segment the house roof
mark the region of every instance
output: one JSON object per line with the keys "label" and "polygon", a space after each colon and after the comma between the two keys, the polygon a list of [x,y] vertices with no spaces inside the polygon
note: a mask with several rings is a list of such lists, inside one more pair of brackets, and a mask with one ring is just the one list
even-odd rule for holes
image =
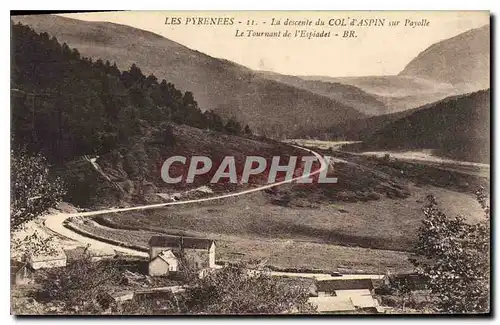
{"label": "house roof", "polygon": [[373,284],[371,279],[350,279],[342,280],[329,280],[317,281],[316,284],[317,291],[326,292],[332,292],[336,290],[349,290],[366,289],[373,290]]}
{"label": "house roof", "polygon": [[308,299],[308,303],[309,302],[317,307],[317,312],[348,312],[357,311],[351,300],[347,297],[312,297]]}
{"label": "house roof", "polygon": [[169,247],[176,248],[180,247],[182,242],[182,247],[188,249],[209,249],[214,242],[213,240],[205,238],[190,237],[170,236],[165,235],[161,236],[157,234],[156,236],[152,236],[148,242],[149,246],[162,247]]}
{"label": "house roof", "polygon": [[176,258],[175,254],[170,250],[167,250],[163,251],[154,259],[159,258],[168,263],[168,264],[172,264],[170,263],[173,259],[174,261]]}
{"label": "house roof", "polygon": [[15,260],[11,259],[10,261],[10,265],[11,273],[15,273],[22,269],[24,267],[28,265],[29,264],[25,263]]}

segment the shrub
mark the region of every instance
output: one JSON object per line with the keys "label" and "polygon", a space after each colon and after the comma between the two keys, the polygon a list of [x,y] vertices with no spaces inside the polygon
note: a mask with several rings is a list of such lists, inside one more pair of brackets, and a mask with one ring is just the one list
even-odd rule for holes
{"label": "shrub", "polygon": [[110,307],[110,302],[106,299],[107,295],[106,285],[120,284],[121,276],[116,266],[108,261],[104,261],[92,262],[89,256],[85,256],[81,259],[75,260],[69,264],[64,268],[56,268],[48,270],[41,276],[38,296],[43,300],[59,303],[62,307],[63,313],[88,314],[96,314],[101,313]]}
{"label": "shrub", "polygon": [[437,311],[445,313],[484,313],[489,311],[490,295],[490,212],[486,194],[481,188],[477,193],[477,199],[484,211],[486,217],[478,223],[474,224],[466,223],[463,217],[449,218],[438,209],[436,200],[431,194],[427,197],[428,203],[424,209],[425,217],[420,228],[418,238],[414,252],[415,256],[410,260],[420,273],[430,278],[429,287],[437,298],[436,307]]}
{"label": "shrub", "polygon": [[26,150],[21,149],[17,151],[11,151],[11,155],[10,159],[11,165],[11,198],[10,211],[11,229],[16,230],[24,223],[33,219],[40,215],[49,208],[55,206],[62,198],[65,192],[61,178],[53,178],[49,173],[48,163],[45,157],[41,155],[29,155]]}
{"label": "shrub", "polygon": [[379,193],[375,192],[371,191],[373,192],[369,192],[368,195],[367,195],[370,200],[379,200],[381,199],[381,195]]}
{"label": "shrub", "polygon": [[263,272],[251,274],[241,266],[227,266],[222,269],[210,273],[205,277],[199,280],[186,290],[185,303],[186,312],[206,314],[276,314],[293,312],[306,313],[314,312],[315,308],[307,302],[309,293],[304,287],[288,285],[279,279]]}

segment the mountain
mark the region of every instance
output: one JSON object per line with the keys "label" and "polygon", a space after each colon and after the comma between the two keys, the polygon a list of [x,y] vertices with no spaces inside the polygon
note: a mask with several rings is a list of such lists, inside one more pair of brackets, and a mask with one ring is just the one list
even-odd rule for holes
{"label": "mountain", "polygon": [[445,103],[446,102],[453,101],[462,96],[463,95],[457,95],[448,97],[439,101],[432,102],[428,104],[407,110],[388,114],[367,117],[352,121],[344,122],[328,128],[316,130],[303,135],[305,137],[314,137],[319,139],[332,140],[363,141],[369,141],[372,135],[387,125],[414,113],[418,111],[432,107],[439,102]]}
{"label": "mountain", "polygon": [[367,93],[372,95],[387,106],[389,112],[398,112],[421,106],[444,98],[449,96],[462,94],[489,88],[490,84],[489,72],[490,68],[490,43],[489,24],[478,29],[474,29],[434,44],[415,57],[406,66],[398,75],[380,76],[342,77],[312,76],[300,76],[307,81],[315,80],[323,82],[340,83],[357,87]]}
{"label": "mountain", "polygon": [[[250,129],[243,130],[238,121],[230,120],[224,126],[219,116],[211,111],[201,112],[192,93],[179,91],[173,84],[158,80],[154,75],[145,76],[135,63],[129,70],[121,71],[109,62],[82,57],[78,49],[60,43],[46,33],[36,33],[31,27],[14,23],[11,27],[11,146],[15,152],[20,149],[30,154],[41,154],[46,157],[54,172],[63,179],[67,190],[66,200],[81,206],[99,205],[108,206],[119,202],[130,203],[162,202],[167,194],[176,191],[193,190],[197,187],[208,184],[223,159],[227,156],[234,157],[236,172],[241,172],[248,154],[266,158],[269,167],[273,156],[301,156],[305,152],[280,142],[252,135]],[[163,161],[172,156],[190,157],[199,155],[211,158],[213,164],[210,170],[197,178],[195,182],[167,183],[163,181],[161,172]],[[220,182],[209,186],[213,192],[230,191],[246,184],[224,184]],[[171,166],[168,170],[178,176],[187,174],[189,163]],[[258,184],[268,181],[263,173],[250,178],[249,183]]]}
{"label": "mountain", "polygon": [[451,85],[446,83],[409,76],[400,76],[391,75],[387,76],[371,76],[349,77],[303,76],[301,78],[309,81],[314,80],[333,83],[339,83],[356,87],[367,93],[386,106],[386,113],[398,112],[410,109],[436,101],[455,94],[459,94],[464,92]]}
{"label": "mountain", "polygon": [[376,95],[370,94],[357,87],[348,84],[344,84],[337,82],[332,82],[316,80],[309,80],[294,76],[286,75],[270,72],[262,72],[261,75],[266,78],[272,80],[302,89],[310,91],[316,94],[328,97],[345,105],[350,106],[363,113],[369,115],[379,115],[388,113],[388,108],[383,101],[378,99]]}
{"label": "mountain", "polygon": [[462,160],[484,162],[489,163],[490,157],[490,90],[488,89],[450,99],[440,101],[397,120],[387,124],[366,139],[363,145],[364,149],[418,149],[423,148],[436,150],[438,154]]}
{"label": "mountain", "polygon": [[446,40],[434,44],[428,48],[407,64],[407,66],[398,74],[401,76],[409,76],[423,78],[456,85],[463,85],[467,87],[478,89],[488,88],[490,85],[490,26],[486,25],[480,28],[473,29]]}
{"label": "mountain", "polygon": [[156,34],[128,26],[104,22],[90,22],[51,15],[36,15],[32,16],[14,16],[10,18],[15,22],[20,22],[30,26],[38,32],[45,32],[72,47],[76,47],[82,55],[92,58],[115,61],[119,69],[126,70],[134,63],[140,66],[145,75],[152,73],[160,79],[164,78],[181,90],[193,92],[201,109],[212,109],[226,119],[234,117],[243,124],[248,124],[254,132],[273,137],[283,137],[292,136],[297,132],[336,124],[343,121],[361,118],[365,116],[353,108],[327,97],[318,95],[306,90],[265,78],[247,68],[229,61],[215,58],[191,49]]}
{"label": "mountain", "polygon": [[[51,163],[59,164],[84,155],[105,153],[119,145],[127,144],[130,138],[143,134],[140,126],[156,127],[166,130],[165,123],[183,124],[206,130],[208,129],[235,134],[243,134],[243,128],[236,120],[230,120],[224,125],[220,116],[211,111],[201,112],[192,93],[188,92],[183,93],[164,80],[160,81],[153,75],[145,76],[139,67],[133,64],[129,70],[121,71],[108,61],[97,60],[93,62],[90,58],[81,56],[78,49],[60,43],[46,33],[37,33],[28,26],[16,24],[11,26],[11,139],[13,147],[27,147],[32,152],[41,152]],[[251,129],[244,127],[245,135],[250,135]]]}
{"label": "mountain", "polygon": [[[267,180],[267,173],[249,177],[249,184],[234,184],[221,182],[211,184],[210,181],[219,165],[227,155],[235,158],[236,170],[240,172],[247,156],[254,155],[265,158],[268,167],[273,156],[295,156],[302,157],[304,151],[277,141],[255,137],[245,137],[171,123],[168,124],[169,136],[165,137],[163,128],[144,126],[141,135],[132,137],[126,145],[119,145],[106,153],[99,155],[92,164],[82,159],[66,163],[61,175],[69,187],[66,201],[82,206],[104,206],[119,203],[131,204],[160,203],[165,202],[165,198],[173,194],[191,191],[193,195],[203,195],[202,191],[198,194],[196,188],[204,187],[215,193],[222,193],[240,190],[259,184],[265,184]],[[163,162],[171,156],[181,156],[185,157],[200,156],[209,157],[213,165],[209,172],[196,176],[192,184],[183,180],[178,183],[170,184],[163,181],[161,171]],[[168,169],[171,177],[186,176],[190,161],[186,160],[186,164],[175,163]]]}

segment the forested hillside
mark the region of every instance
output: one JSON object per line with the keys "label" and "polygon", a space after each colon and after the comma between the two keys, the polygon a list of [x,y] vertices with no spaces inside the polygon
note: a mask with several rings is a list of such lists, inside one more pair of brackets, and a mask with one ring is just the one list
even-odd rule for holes
{"label": "forested hillside", "polygon": [[129,26],[106,22],[86,21],[68,18],[57,15],[29,15],[27,16],[13,16],[12,20],[29,26],[38,32],[46,32],[71,46],[79,49],[81,54],[96,60],[100,58],[115,61],[119,69],[128,69],[134,62],[147,75],[153,72],[160,80],[164,78],[175,84],[177,89],[193,92],[202,110],[212,110],[226,120],[236,117],[240,123],[249,125],[255,134],[263,135],[269,138],[282,138],[291,137],[300,132],[324,128],[345,121],[361,118],[365,115],[343,101],[316,94],[311,91],[265,78],[255,71],[230,61],[213,57],[154,33]]}
{"label": "forested hillside", "polygon": [[225,123],[217,114],[211,111],[202,112],[191,92],[180,92],[175,85],[164,80],[159,81],[152,73],[146,77],[134,63],[128,71],[120,71],[115,63],[83,57],[77,49],[72,49],[66,44],[60,44],[57,39],[45,33],[38,34],[29,27],[19,24],[12,24],[12,71],[11,75],[12,111],[12,147],[25,146],[32,152],[41,152],[53,163],[60,163],[85,154],[99,154],[108,152],[120,145],[126,145],[132,137],[141,136],[141,128],[147,126],[162,129],[166,123],[170,122],[231,133],[240,133],[244,130],[236,120],[231,119]]}
{"label": "forested hillside", "polygon": [[381,128],[365,141],[366,148],[375,149],[415,149],[422,148],[435,149],[439,154],[462,160],[490,163],[490,90],[488,89],[447,100],[440,101],[424,109],[419,110],[411,114],[390,123]]}
{"label": "forested hillside", "polygon": [[[385,114],[390,112],[390,108],[385,105],[377,96],[366,92],[359,88],[348,84],[344,84],[337,82],[330,82],[318,80],[310,80],[301,78],[296,76],[286,75],[270,72],[262,72],[258,74],[266,78],[272,80],[295,87],[306,90],[318,95],[327,97],[344,105],[355,108],[358,111],[368,116]],[[348,123],[352,120],[347,120],[346,122],[342,121],[344,123]]]}

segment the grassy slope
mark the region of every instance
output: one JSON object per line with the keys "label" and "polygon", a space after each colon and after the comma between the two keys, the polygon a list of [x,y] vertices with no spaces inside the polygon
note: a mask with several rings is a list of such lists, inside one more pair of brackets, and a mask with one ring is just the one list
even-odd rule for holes
{"label": "grassy slope", "polygon": [[434,192],[438,199],[442,201],[444,210],[453,215],[462,214],[470,220],[477,220],[480,211],[472,196],[433,187],[422,188],[413,188],[413,195],[406,199],[392,199],[386,198],[367,202],[324,204],[313,207],[286,207],[273,205],[268,197],[261,195],[254,195],[250,198],[246,197],[228,202],[207,204],[193,207],[171,207],[166,209],[111,215],[102,218],[118,227],[125,226],[159,231],[169,229],[183,230],[198,233],[218,234],[248,238],[289,239],[313,242],[380,249],[399,250],[410,250],[422,216],[421,210],[426,194]]}
{"label": "grassy slope", "polygon": [[[145,246],[151,235],[163,232],[196,236],[207,236],[217,241],[217,260],[241,261],[254,266],[264,259],[268,259],[267,264],[280,268],[334,269],[341,268],[345,272],[366,272],[405,271],[411,268],[407,258],[407,253],[399,250],[410,248],[422,216],[421,209],[424,197],[430,192],[434,192],[440,202],[444,211],[450,215],[464,215],[470,220],[478,220],[480,209],[472,196],[441,189],[426,187],[415,191],[412,197],[402,200],[384,199],[367,203],[342,203],[320,207],[315,209],[277,207],[266,202],[266,198],[258,195],[218,203],[178,208],[174,207],[142,213],[128,213],[108,215],[101,217],[116,227],[130,227],[136,231],[115,229],[88,224],[86,229],[96,234],[139,245]],[[386,249],[374,249],[365,247],[378,246]]]}
{"label": "grassy slope", "polygon": [[[142,137],[131,139],[131,144],[119,148],[98,158],[97,162],[107,176],[123,188],[127,194],[125,201],[137,203],[148,203],[163,202],[157,193],[176,193],[196,188],[208,184],[211,189],[216,192],[229,192],[263,183],[267,181],[263,175],[259,177],[251,177],[248,184],[241,185],[235,184],[209,184],[212,177],[224,157],[231,156],[235,158],[237,173],[241,171],[247,156],[255,155],[266,158],[269,166],[273,156],[294,156],[309,155],[304,151],[272,140],[255,137],[247,137],[225,134],[213,131],[199,129],[185,125],[169,124],[172,132],[165,140],[162,130],[149,127],[144,128]],[[193,156],[202,156],[209,157],[213,164],[211,172],[195,177],[193,183],[181,182],[177,184],[166,184],[161,177],[161,166],[166,159],[173,156],[183,156],[188,158],[186,164],[173,164],[170,172],[173,177],[186,175],[189,165],[189,159]],[[139,196],[140,189],[144,190],[144,197]],[[144,182],[141,181],[144,174]]]}
{"label": "grassy slope", "polygon": [[[241,262],[250,267],[258,266],[263,260],[267,260],[266,265],[280,269],[295,268],[310,270],[314,269],[323,270],[337,270],[348,273],[375,273],[388,270],[395,272],[411,270],[411,266],[407,259],[408,255],[404,252],[368,249],[356,247],[350,247],[301,241],[293,241],[277,239],[253,238],[246,238],[223,235],[209,234],[199,234],[209,236],[217,241],[216,258],[218,262],[224,261]],[[135,231],[106,228],[88,224],[77,226],[83,229],[104,237],[146,247],[151,236],[160,233],[149,231]]]}
{"label": "grassy slope", "polygon": [[302,128],[309,129],[326,126],[346,120],[360,118],[364,115],[352,108],[326,97],[317,95],[309,91],[297,88],[261,77],[249,69],[226,60],[217,59],[191,49],[158,35],[127,26],[103,22],[87,22],[56,16],[36,15],[11,17],[14,22],[21,22],[30,26],[38,32],[47,32],[51,35],[56,36],[58,40],[78,49],[83,55],[106,60],[115,61],[120,69],[128,69],[132,63],[136,63],[146,74],[154,73],[160,80],[164,78],[181,90],[193,92],[202,109],[214,109],[227,118],[234,116],[240,121],[249,124],[252,129],[270,136],[287,136]]}
{"label": "grassy slope", "polygon": [[[303,197],[304,189],[295,185],[281,186],[277,194],[270,192],[259,193],[223,201],[140,212],[104,215],[97,219],[100,223],[117,229],[101,228],[107,235],[125,238],[132,243],[145,243],[152,232],[159,232],[192,236],[209,236],[219,241],[218,258],[256,263],[270,254],[270,264],[280,267],[334,268],[347,264],[350,270],[361,269],[375,271],[381,265],[382,269],[405,270],[409,268],[405,250],[410,250],[423,217],[422,210],[427,194],[434,194],[444,212],[450,216],[461,215],[471,222],[477,221],[482,216],[480,208],[470,191],[477,185],[469,175],[459,177],[457,173],[446,171],[440,172],[433,167],[415,164],[385,163],[380,166],[380,160],[373,161],[365,157],[351,157],[356,162],[363,163],[365,167],[381,170],[371,177],[383,183],[383,174],[392,177],[384,183],[391,182],[395,185],[401,172],[418,185],[409,185],[410,196],[406,198],[390,198],[383,196],[378,200],[347,202],[339,200],[335,195],[334,185],[313,186]],[[369,188],[373,186],[366,177],[351,178],[347,183],[357,182],[359,188]],[[292,198],[289,204],[280,204],[274,201],[279,192],[289,192]],[[356,168],[359,176],[365,169]],[[343,189],[349,184],[340,183]],[[89,226],[93,232],[96,227]]]}

